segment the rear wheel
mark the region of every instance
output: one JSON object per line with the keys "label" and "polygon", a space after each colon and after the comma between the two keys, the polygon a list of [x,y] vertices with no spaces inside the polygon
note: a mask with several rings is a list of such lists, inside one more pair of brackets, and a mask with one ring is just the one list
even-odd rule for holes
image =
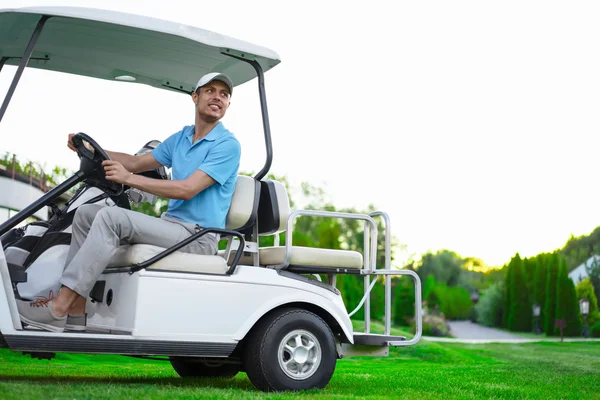
{"label": "rear wheel", "polygon": [[241,364],[228,363],[219,361],[212,361],[183,357],[171,357],[170,360],[171,364],[177,373],[183,378],[194,377],[214,377],[233,378],[240,370]]}
{"label": "rear wheel", "polygon": [[334,335],[329,327],[320,317],[313,313],[302,309],[283,309],[275,312],[262,321],[251,333],[244,352],[244,368],[251,382],[260,390],[267,391],[303,390],[317,388],[324,388],[330,380],[334,372],[337,358]]}

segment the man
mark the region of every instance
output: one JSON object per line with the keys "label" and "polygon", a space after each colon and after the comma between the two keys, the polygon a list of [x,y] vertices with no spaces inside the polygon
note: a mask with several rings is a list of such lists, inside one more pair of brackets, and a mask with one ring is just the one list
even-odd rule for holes
{"label": "man", "polygon": [[[62,288],[56,297],[48,299],[42,298],[32,302],[18,301],[20,317],[24,323],[45,330],[60,332],[64,330],[85,330],[85,305],[88,294],[121,244],[149,244],[167,248],[194,234],[197,226],[205,228],[224,228],[238,173],[240,157],[240,143],[220,122],[229,107],[233,84],[230,78],[220,73],[210,73],[201,77],[192,96],[195,107],[195,125],[187,126],[167,139],[151,152],[138,156],[106,151],[111,160],[103,162],[106,179],[123,184],[163,197],[170,198],[168,209],[160,219],[136,212],[116,207],[103,207],[96,205],[83,205],[77,211],[73,221],[71,245],[61,280]],[[216,254],[218,237],[210,233],[180,250],[200,254]],[[172,168],[172,180],[152,179],[135,173],[161,167]],[[73,151],[72,135],[69,135],[68,145]]]}

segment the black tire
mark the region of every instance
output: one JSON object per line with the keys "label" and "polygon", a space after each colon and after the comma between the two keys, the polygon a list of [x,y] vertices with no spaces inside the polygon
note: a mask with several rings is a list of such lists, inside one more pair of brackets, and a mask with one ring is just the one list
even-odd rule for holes
{"label": "black tire", "polygon": [[184,378],[210,377],[233,378],[240,370],[241,364],[223,363],[216,361],[199,360],[191,358],[181,357],[171,357],[170,360],[171,364],[177,373]]}
{"label": "black tire", "polygon": [[[324,388],[329,382],[335,370],[337,358],[335,339],[330,327],[318,316],[311,312],[300,309],[287,308],[275,311],[253,328],[244,349],[244,368],[251,382],[259,389],[263,391],[291,391]],[[290,377],[291,373],[295,378]]]}

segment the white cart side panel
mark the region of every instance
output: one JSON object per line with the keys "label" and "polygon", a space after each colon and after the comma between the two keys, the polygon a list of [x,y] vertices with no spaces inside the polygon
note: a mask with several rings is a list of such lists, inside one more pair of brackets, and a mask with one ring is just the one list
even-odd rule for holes
{"label": "white cart side panel", "polygon": [[[133,332],[134,325],[137,297],[139,278],[139,274],[107,274],[102,276],[98,279],[105,282],[104,298],[102,302],[96,303],[92,302],[89,297],[86,305],[86,311],[88,315],[88,326],[93,329],[97,329],[110,332],[120,333],[124,332],[129,333]],[[109,296],[111,301],[109,306]]]}
{"label": "white cart side panel", "polygon": [[[305,302],[318,305],[333,315],[349,338],[353,338],[351,324],[340,296],[326,289],[300,281],[280,276],[276,271],[260,268],[242,266],[231,276],[179,274],[151,271],[144,271],[139,276],[133,335],[137,337],[223,343],[241,340],[259,318],[274,307],[291,302]],[[122,310],[128,309],[122,302],[131,303],[128,299],[114,297],[112,305],[107,307]],[[126,325],[120,324],[115,329],[121,329]],[[111,287],[107,281],[107,290]],[[116,274],[111,277],[123,276]]]}

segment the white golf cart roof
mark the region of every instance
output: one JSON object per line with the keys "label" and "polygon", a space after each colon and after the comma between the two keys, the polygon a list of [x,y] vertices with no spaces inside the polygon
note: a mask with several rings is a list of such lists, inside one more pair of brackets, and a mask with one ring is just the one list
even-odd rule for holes
{"label": "white golf cart roof", "polygon": [[228,74],[236,86],[256,77],[256,72],[247,62],[230,56],[256,61],[265,72],[281,62],[278,54],[266,48],[199,28],[153,18],[126,13],[97,9],[73,7],[28,7],[12,9],[0,9],[0,60],[0,65],[18,65],[38,22],[45,16],[49,17],[38,40],[27,66],[37,68],[112,80],[116,79],[150,85],[158,88],[191,93],[199,77],[208,72],[218,71]]}
{"label": "white golf cart roof", "polygon": [[236,86],[257,77],[266,150],[265,166],[256,174],[255,179],[259,180],[266,175],[270,167],[273,155],[264,81],[264,73],[281,62],[278,54],[269,49],[196,27],[138,15],[99,9],[72,7],[29,7],[31,8],[0,9],[0,72],[4,65],[18,65],[13,80],[0,107],[0,121],[2,120],[25,68],[37,68],[103,79],[147,84],[157,88],[190,94],[201,76],[210,72],[221,72],[227,74]]}

